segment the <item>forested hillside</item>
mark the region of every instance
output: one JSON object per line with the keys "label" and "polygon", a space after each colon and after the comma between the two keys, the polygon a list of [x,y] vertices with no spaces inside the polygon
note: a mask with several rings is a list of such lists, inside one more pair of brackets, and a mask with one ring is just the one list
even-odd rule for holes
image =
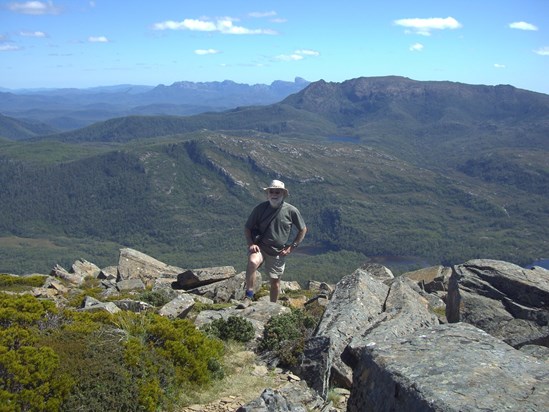
{"label": "forested hillside", "polygon": [[[309,227],[308,238],[293,260],[288,277],[305,280],[310,278],[331,280],[355,268],[368,258],[393,256],[414,258],[418,264],[450,264],[480,257],[526,264],[547,254],[549,218],[548,96],[507,87],[501,89],[394,78],[362,79],[337,84],[317,82],[279,104],[263,107],[250,107],[189,117],[137,117],[115,119],[69,133],[21,142],[0,140],[0,216],[1,272],[47,271],[56,263],[68,264],[80,257],[105,265],[114,262],[120,246],[131,246],[179,267],[231,265],[243,270],[244,258],[243,224],[251,208],[264,197],[261,189],[274,177],[285,181],[292,193],[288,201],[301,209]],[[486,100],[469,109],[466,102],[484,95]]]}

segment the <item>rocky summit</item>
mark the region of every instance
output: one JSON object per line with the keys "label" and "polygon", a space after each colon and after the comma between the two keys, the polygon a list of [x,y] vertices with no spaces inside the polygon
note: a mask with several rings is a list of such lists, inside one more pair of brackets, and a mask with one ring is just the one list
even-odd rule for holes
{"label": "rocky summit", "polygon": [[[194,405],[184,410],[219,411],[223,410],[254,411],[411,411],[548,411],[549,405],[549,271],[538,266],[526,269],[504,261],[483,259],[470,261],[451,267],[432,267],[394,277],[390,270],[380,265],[368,264],[343,277],[336,285],[329,285],[311,281],[308,286],[314,297],[300,302],[301,306],[320,302],[324,307],[323,315],[312,337],[308,339],[297,365],[290,370],[278,371],[284,377],[276,387],[266,387],[258,397],[250,401],[238,401],[238,394],[209,405]],[[132,249],[122,249],[117,266],[100,269],[92,263],[79,260],[68,270],[55,266],[44,285],[31,291],[35,296],[51,299],[62,305],[72,290],[91,277],[100,279],[103,297],[111,296],[109,303],[96,299],[86,299],[81,310],[130,311],[139,312],[148,308],[143,302],[111,299],[121,291],[144,290],[147,286],[170,297],[170,301],[158,310],[168,318],[185,318],[196,302],[228,303],[224,310],[200,312],[194,321],[197,326],[231,316],[245,317],[253,324],[256,343],[261,338],[264,326],[272,316],[287,312],[295,302],[283,297],[278,304],[260,300],[243,310],[235,308],[244,293],[244,275],[227,266],[192,269],[174,267]],[[283,290],[300,289],[295,283],[283,281]],[[273,367],[277,362],[272,360],[262,367]],[[338,403],[334,401],[333,392],[340,394]]]}

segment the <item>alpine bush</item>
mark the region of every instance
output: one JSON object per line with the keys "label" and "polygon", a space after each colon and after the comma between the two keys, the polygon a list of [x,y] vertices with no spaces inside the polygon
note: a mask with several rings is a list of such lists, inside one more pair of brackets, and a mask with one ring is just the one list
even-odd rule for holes
{"label": "alpine bush", "polygon": [[58,356],[51,347],[39,345],[39,331],[36,325],[45,317],[49,310],[56,310],[52,302],[40,301],[29,295],[15,296],[2,294],[0,301],[0,402],[2,411],[57,411],[71,388],[70,378],[60,370],[60,361]]}
{"label": "alpine bush", "polygon": [[254,329],[252,323],[246,319],[238,316],[229,316],[227,320],[220,318],[213,321],[204,328],[205,332],[224,341],[232,340],[242,342],[248,342],[254,338]]}
{"label": "alpine bush", "polygon": [[263,336],[259,345],[260,351],[269,351],[274,352],[279,359],[282,365],[289,366],[295,366],[301,353],[303,352],[305,341],[311,336],[318,321],[317,319],[301,309],[294,309],[289,313],[274,316],[269,320],[265,326]]}

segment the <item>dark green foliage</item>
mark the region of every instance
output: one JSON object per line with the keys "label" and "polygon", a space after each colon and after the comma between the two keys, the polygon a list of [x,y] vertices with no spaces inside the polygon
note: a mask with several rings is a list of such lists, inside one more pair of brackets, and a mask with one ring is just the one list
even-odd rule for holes
{"label": "dark green foliage", "polygon": [[152,411],[173,409],[178,393],[183,387],[191,388],[203,385],[223,376],[221,365],[224,345],[217,339],[210,339],[187,320],[172,321],[153,313],[139,314],[124,312],[114,315],[104,312],[89,313],[66,310],[58,311],[52,301],[40,301],[30,295],[14,296],[3,294],[0,299],[0,404],[8,411],[30,410],[61,411]]}
{"label": "dark green foliage", "polygon": [[46,124],[32,121],[21,120],[0,114],[0,137],[6,137],[15,140],[25,139],[41,135],[51,134],[57,132],[56,129]]}
{"label": "dark green foliage", "polygon": [[2,294],[0,298],[0,404],[3,411],[57,411],[70,390],[71,382],[67,374],[63,373],[58,355],[50,347],[38,345],[39,333],[37,326],[48,313],[53,313],[55,306],[50,302],[41,302],[29,295],[17,296]]}
{"label": "dark green foliage", "polygon": [[275,353],[280,360],[282,365],[289,366],[294,366],[296,365],[300,355],[303,351],[305,342],[312,334],[320,319],[321,313],[312,314],[300,309],[293,309],[291,313],[274,316],[269,320],[265,326],[263,337],[258,348],[262,351],[271,351]]}
{"label": "dark green foliage", "polygon": [[150,304],[155,307],[160,307],[168,303],[171,299],[164,293],[157,291],[146,291],[139,294],[139,299],[145,302]]}
{"label": "dark green foliage", "polygon": [[31,327],[36,325],[41,320],[45,318],[48,313],[56,313],[55,302],[44,300],[39,300],[30,295],[12,296],[0,291],[0,327],[6,328],[17,325],[24,327]]}
{"label": "dark green foliage", "polygon": [[549,193],[549,170],[536,169],[529,165],[522,165],[509,159],[509,156],[503,156],[492,153],[481,158],[469,159],[458,169],[470,176],[478,177],[487,182],[495,183],[512,186],[527,192],[543,195]]}
{"label": "dark green foliage", "polygon": [[192,322],[183,318],[174,321],[155,315],[146,329],[146,342],[164,356],[172,361],[175,368],[176,378],[180,383],[189,382],[193,384],[205,385],[216,375],[218,361],[222,358],[223,346],[220,341],[208,338],[201,332],[197,330]]}
{"label": "dark green foliage", "polygon": [[225,341],[231,340],[243,342],[249,342],[254,336],[254,328],[250,321],[239,316],[229,316],[226,320],[222,318],[212,321],[205,329],[206,333]]}
{"label": "dark green foliage", "polygon": [[41,287],[44,283],[46,276],[39,275],[27,276],[15,276],[3,274],[0,274],[0,288],[5,291],[18,291],[32,288],[37,287]]}
{"label": "dark green foliage", "polygon": [[[295,279],[321,278],[333,282],[353,269],[319,264],[327,252],[343,261],[349,253],[357,257],[411,256],[423,264],[457,263],[476,257],[497,258],[524,265],[548,251],[547,239],[548,192],[547,141],[549,104],[547,96],[508,87],[473,86],[444,82],[419,82],[397,77],[356,79],[339,84],[320,81],[277,105],[243,108],[191,117],[132,117],[113,120],[44,141],[0,143],[3,158],[0,162],[0,270],[15,273],[50,270],[54,263],[69,265],[79,257],[104,266],[115,261],[119,247],[132,247],[180,268],[231,265],[243,270],[245,246],[241,228],[250,210],[264,198],[261,188],[272,178],[279,177],[290,187],[290,202],[300,208],[310,229],[299,254],[310,254],[299,263],[311,262],[313,269],[295,264]],[[99,139],[125,143],[92,143]],[[294,276],[290,264],[287,276]]]}
{"label": "dark green foliage", "polygon": [[93,332],[87,333],[64,331],[55,332],[46,340],[59,354],[62,360],[64,372],[71,375],[74,384],[69,395],[62,405],[61,410],[66,411],[80,410],[84,411],[113,410],[138,411],[143,410],[137,401],[139,394],[137,385],[135,385],[134,378],[124,363],[124,348],[120,343],[121,335],[107,328],[101,328]]}

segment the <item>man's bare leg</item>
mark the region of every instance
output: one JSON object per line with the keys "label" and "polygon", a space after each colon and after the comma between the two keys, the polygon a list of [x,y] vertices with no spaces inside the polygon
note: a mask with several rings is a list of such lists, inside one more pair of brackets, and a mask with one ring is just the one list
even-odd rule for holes
{"label": "man's bare leg", "polygon": [[246,272],[246,291],[252,291],[252,294],[255,289],[255,283],[256,275],[255,277],[256,272],[259,267],[263,262],[263,258],[260,252],[249,254]]}
{"label": "man's bare leg", "polygon": [[276,303],[278,299],[280,291],[280,279],[276,278],[278,279],[271,278],[270,281],[270,301],[274,303]]}

